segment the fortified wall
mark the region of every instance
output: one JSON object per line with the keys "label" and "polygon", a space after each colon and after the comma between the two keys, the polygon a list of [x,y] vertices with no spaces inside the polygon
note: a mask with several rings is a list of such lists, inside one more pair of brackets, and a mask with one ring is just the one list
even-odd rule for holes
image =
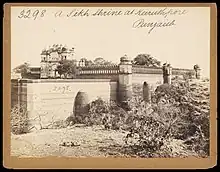
{"label": "fortified wall", "polygon": [[171,79],[176,76],[181,76],[188,72],[192,72],[195,77],[199,78],[200,74],[199,75],[200,70],[190,69],[181,69],[173,68],[169,65],[165,65],[161,68],[138,66],[132,65],[130,60],[125,57],[121,57],[119,65],[111,66],[98,66],[82,67],[78,76],[74,79],[11,79],[11,107],[12,109],[15,105],[22,106],[27,110],[29,118],[31,124],[37,127],[40,118],[44,126],[52,121],[50,120],[64,120],[71,115],[72,115],[74,107],[74,101],[77,93],[80,91],[86,92],[90,102],[100,97],[101,98],[107,101],[116,101],[122,104],[132,97],[132,84],[146,84],[153,89],[164,83],[171,84]]}
{"label": "fortified wall", "polygon": [[36,80],[26,79],[28,80],[12,80],[11,83],[11,105],[12,109],[15,105],[23,106],[28,112],[29,119],[31,124],[36,126],[39,119],[38,118],[40,117],[43,125],[50,123],[52,119],[56,121],[59,120],[64,120],[73,113],[73,107],[76,94],[80,91],[86,92],[88,95],[89,101],[95,100],[99,97],[107,101],[116,101],[116,96],[117,82],[113,82],[108,79],[66,79],[54,80],[50,79],[44,80],[40,79]]}

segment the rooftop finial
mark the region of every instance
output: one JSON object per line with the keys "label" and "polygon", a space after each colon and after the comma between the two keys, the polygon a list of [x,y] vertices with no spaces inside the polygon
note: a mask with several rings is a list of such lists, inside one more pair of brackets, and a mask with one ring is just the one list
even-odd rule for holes
{"label": "rooftop finial", "polygon": [[131,62],[131,61],[126,54],[120,58],[120,62],[123,63],[130,64]]}

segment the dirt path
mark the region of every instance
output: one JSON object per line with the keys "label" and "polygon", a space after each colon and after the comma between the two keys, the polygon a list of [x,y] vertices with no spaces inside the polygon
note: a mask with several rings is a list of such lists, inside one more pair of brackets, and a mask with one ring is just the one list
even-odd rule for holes
{"label": "dirt path", "polygon": [[[84,157],[93,156],[91,157],[109,156],[113,156],[115,155],[120,156],[117,150],[118,149],[123,146],[124,142],[123,139],[126,134],[121,131],[105,130],[100,126],[87,127],[81,126],[74,126],[70,128],[60,129],[52,129],[42,130],[26,134],[20,135],[11,135],[11,156],[28,157],[56,156],[65,156]],[[79,146],[66,147],[59,145],[64,142],[71,142],[71,141]]]}

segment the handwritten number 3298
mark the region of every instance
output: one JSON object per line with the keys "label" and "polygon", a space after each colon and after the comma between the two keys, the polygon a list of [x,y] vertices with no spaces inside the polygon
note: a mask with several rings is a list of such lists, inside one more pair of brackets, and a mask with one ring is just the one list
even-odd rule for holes
{"label": "handwritten number 3298", "polygon": [[46,12],[46,10],[39,10],[31,11],[30,9],[28,10],[23,10],[21,11],[19,16],[17,17],[20,18],[33,18],[34,20],[38,17],[44,17],[44,16]]}

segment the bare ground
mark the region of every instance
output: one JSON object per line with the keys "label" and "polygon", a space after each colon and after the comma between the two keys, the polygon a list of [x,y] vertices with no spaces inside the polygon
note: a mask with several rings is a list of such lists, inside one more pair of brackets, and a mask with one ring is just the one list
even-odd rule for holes
{"label": "bare ground", "polygon": [[[26,134],[20,135],[11,135],[11,156],[28,157],[62,156],[75,157],[95,157],[118,156],[116,157],[123,156],[121,157],[129,156],[121,152],[124,144],[124,138],[126,135],[126,133],[122,131],[108,130],[104,130],[102,126],[98,126],[88,127],[77,125],[75,125],[70,128],[56,129],[49,129],[41,130]],[[71,142],[75,144],[70,147],[60,145],[65,142]]]}

